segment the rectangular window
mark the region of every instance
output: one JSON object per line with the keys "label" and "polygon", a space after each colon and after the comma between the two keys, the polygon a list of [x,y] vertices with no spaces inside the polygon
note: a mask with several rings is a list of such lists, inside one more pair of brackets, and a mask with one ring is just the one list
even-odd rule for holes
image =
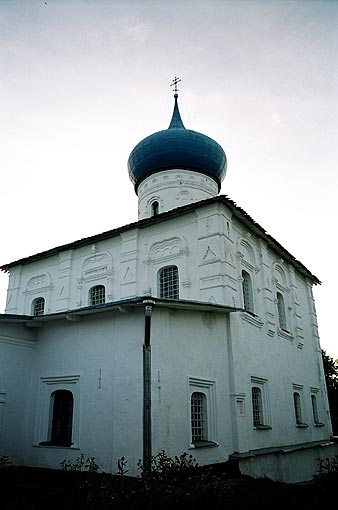
{"label": "rectangular window", "polygon": [[305,422],[304,417],[303,392],[303,386],[297,385],[293,385],[293,395],[294,413],[296,425],[297,427],[302,428],[308,427],[308,426]]}
{"label": "rectangular window", "polygon": [[35,445],[45,446],[70,447],[76,448],[79,443],[79,403],[80,375],[73,375],[71,376],[49,377],[41,378],[40,382],[36,413],[35,440]]}
{"label": "rectangular window", "polygon": [[213,446],[217,446],[216,437],[215,401],[215,382],[202,379],[198,379],[193,377],[189,377],[190,413],[190,441],[192,446],[196,448]]}
{"label": "rectangular window", "polygon": [[242,284],[243,300],[244,308],[245,310],[253,313],[254,309],[253,303],[253,299],[252,284],[250,275],[244,270],[242,270]]}
{"label": "rectangular window", "polygon": [[287,331],[286,317],[285,308],[285,304],[283,295],[279,292],[277,292],[277,298],[276,296],[277,302],[277,307],[278,315],[279,325],[282,330]]}
{"label": "rectangular window", "polygon": [[159,275],[159,297],[169,299],[179,299],[179,285],[178,268],[175,266],[169,266],[160,270]]}
{"label": "rectangular window", "polygon": [[252,396],[253,418],[253,423],[254,427],[256,427],[264,424],[263,420],[262,399],[261,392],[260,388],[256,387],[252,387]]}
{"label": "rectangular window", "polygon": [[320,404],[320,390],[317,388],[311,388],[311,399],[312,413],[314,424],[319,427],[324,425],[324,423],[320,421],[320,419],[318,409],[318,404]]}
{"label": "rectangular window", "polygon": [[301,424],[302,422],[302,413],[301,406],[300,395],[298,392],[294,392],[293,396],[294,398],[294,403],[295,417],[297,425]]}
{"label": "rectangular window", "polygon": [[317,405],[316,396],[312,394],[311,397],[312,408],[313,414],[313,418],[315,423],[317,423],[319,422],[318,417],[318,410]]}
{"label": "rectangular window", "polygon": [[206,403],[206,394],[199,392],[194,392],[191,397],[191,419],[192,439],[192,443],[199,441],[207,440],[207,425],[206,416],[207,412]]}
{"label": "rectangular window", "polygon": [[90,305],[94,306],[96,305],[105,303],[105,287],[102,285],[99,285],[92,287],[89,292],[89,297]]}
{"label": "rectangular window", "polygon": [[44,315],[45,303],[45,299],[42,297],[38,297],[40,298],[36,298],[33,302],[33,315],[35,316],[39,316]]}
{"label": "rectangular window", "polygon": [[251,389],[252,409],[252,413],[253,427],[257,429],[271,429],[270,422],[269,409],[268,390],[267,379],[259,377],[253,376],[251,379]]}
{"label": "rectangular window", "polygon": [[71,391],[67,390],[57,390],[51,394],[51,408],[52,412],[50,417],[51,421],[50,425],[51,433],[48,443],[52,445],[71,446],[72,442],[73,407],[73,395]]}

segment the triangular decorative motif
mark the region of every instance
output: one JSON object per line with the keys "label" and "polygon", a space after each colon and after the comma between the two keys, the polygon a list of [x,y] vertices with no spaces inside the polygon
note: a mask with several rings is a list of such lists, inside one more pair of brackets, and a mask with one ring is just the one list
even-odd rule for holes
{"label": "triangular decorative motif", "polygon": [[129,266],[128,266],[125,272],[123,279],[124,282],[132,281],[133,279],[133,275],[131,270]]}
{"label": "triangular decorative motif", "polygon": [[206,261],[213,259],[216,257],[216,254],[209,245],[203,257],[203,260]]}

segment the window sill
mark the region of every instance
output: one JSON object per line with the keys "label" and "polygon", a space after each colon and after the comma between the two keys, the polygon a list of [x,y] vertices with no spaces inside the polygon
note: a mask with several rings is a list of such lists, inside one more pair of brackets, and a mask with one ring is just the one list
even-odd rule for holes
{"label": "window sill", "polygon": [[216,447],[220,445],[218,443],[213,441],[204,440],[202,441],[197,441],[193,443],[190,445],[190,449],[201,448],[203,448]]}
{"label": "window sill", "polygon": [[261,425],[257,425],[253,428],[256,430],[271,430],[272,428],[272,427],[268,425],[260,424]]}
{"label": "window sill", "polygon": [[77,445],[73,444],[69,445],[53,444],[53,443],[46,441],[42,441],[35,444],[34,443],[34,447],[48,448],[57,449],[67,449],[67,450],[71,449],[78,450],[80,449]]}
{"label": "window sill", "polygon": [[294,337],[291,332],[288,331],[284,329],[278,327],[277,332],[278,336],[289,340],[293,340],[294,338]]}
{"label": "window sill", "polygon": [[260,318],[260,317],[255,314],[254,313],[247,310],[247,311],[242,312],[241,317],[242,315],[242,319],[251,324],[257,327],[261,328],[263,325],[264,324]]}
{"label": "window sill", "polygon": [[308,428],[308,424],[304,423],[299,423],[295,425],[297,426],[295,427],[300,428]]}

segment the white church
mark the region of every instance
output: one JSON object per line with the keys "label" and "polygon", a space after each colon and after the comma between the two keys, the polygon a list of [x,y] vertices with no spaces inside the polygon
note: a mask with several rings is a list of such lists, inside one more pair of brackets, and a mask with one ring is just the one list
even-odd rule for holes
{"label": "white church", "polygon": [[16,465],[56,468],[66,459],[72,462],[82,453],[94,457],[102,470],[115,473],[120,456],[128,460],[128,474],[138,476],[138,459],[148,468],[151,457],[163,450],[171,457],[188,452],[202,465],[236,461],[243,474],[292,482],[310,479],[318,468],[318,460],[334,456],[338,451],[332,432],[312,288],[319,280],[229,197],[219,194],[226,171],[226,156],[221,146],[204,134],[185,128],[180,115],[176,90],[174,109],[169,127],[145,138],[132,150],[128,162],[129,175],[138,197],[138,220],[133,223],[36,254],[4,265],[1,269],[9,274],[6,310],[0,317],[0,455],[9,455]]}

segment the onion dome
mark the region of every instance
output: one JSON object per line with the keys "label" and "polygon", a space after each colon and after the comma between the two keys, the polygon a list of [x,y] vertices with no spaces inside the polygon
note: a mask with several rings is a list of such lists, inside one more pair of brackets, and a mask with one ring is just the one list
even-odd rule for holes
{"label": "onion dome", "polygon": [[205,135],[195,131],[186,129],[183,124],[178,107],[177,94],[175,94],[175,103],[172,118],[168,129],[157,132],[147,137],[137,144],[130,154],[128,161],[128,166],[129,176],[135,187],[136,192],[139,185],[146,177],[161,171],[171,169],[186,169],[204,174],[214,179],[218,185],[219,189],[226,172],[226,167],[227,163],[225,154],[221,146],[211,138]]}

